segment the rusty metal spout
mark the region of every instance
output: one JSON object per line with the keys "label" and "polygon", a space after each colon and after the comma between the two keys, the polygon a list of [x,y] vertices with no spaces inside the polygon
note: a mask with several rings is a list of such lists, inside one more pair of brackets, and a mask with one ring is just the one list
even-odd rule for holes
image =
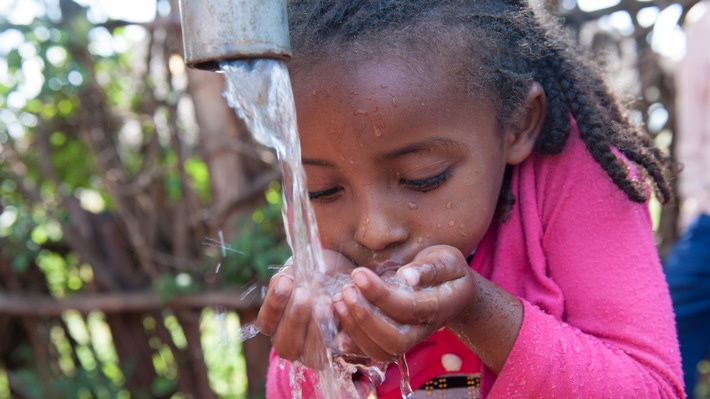
{"label": "rusty metal spout", "polygon": [[215,71],[219,70],[219,62],[223,60],[265,58],[286,59],[290,57],[290,43],[289,39],[286,0],[179,0],[185,61],[187,65],[193,68]]}

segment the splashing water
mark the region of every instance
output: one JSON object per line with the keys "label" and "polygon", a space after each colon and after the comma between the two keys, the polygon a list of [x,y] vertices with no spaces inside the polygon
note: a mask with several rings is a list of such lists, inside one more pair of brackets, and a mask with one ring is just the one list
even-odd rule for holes
{"label": "splashing water", "polygon": [[[350,278],[342,275],[333,276],[327,272],[318,236],[316,221],[307,193],[305,172],[301,164],[301,149],[296,124],[295,107],[287,67],[282,61],[267,59],[248,60],[225,61],[220,64],[226,83],[225,96],[229,104],[246,124],[254,138],[262,144],[275,149],[283,174],[283,217],[286,227],[287,239],[293,255],[295,288],[302,287],[314,294],[314,315],[321,334],[322,344],[317,355],[327,363],[323,370],[318,371],[319,383],[318,391],[326,398],[349,398],[356,399],[361,397],[351,376],[356,372],[362,374],[377,386],[384,380],[385,364],[374,362],[368,359],[359,364],[344,361],[341,356],[333,356],[337,320],[331,310],[331,299]],[[300,386],[297,382],[303,380],[305,366],[293,361],[290,374],[294,398],[301,398]],[[402,356],[396,362],[402,372],[402,398],[412,397],[405,360]],[[258,329],[251,323],[242,328],[242,340],[249,339],[258,333]]]}
{"label": "splashing water", "polygon": [[[229,104],[249,128],[254,138],[262,144],[275,149],[283,174],[283,187],[284,205],[282,210],[289,244],[293,254],[295,286],[303,286],[311,292],[325,293],[328,287],[324,287],[321,279],[312,278],[325,272],[322,252],[318,238],[315,217],[309,203],[305,183],[305,173],[300,162],[301,156],[295,116],[295,107],[287,68],[283,62],[265,59],[222,62],[220,66],[225,75],[226,87],[225,96]],[[332,350],[336,331],[335,322],[330,312],[318,312],[321,318],[317,321],[321,333],[322,343],[318,356],[328,364],[319,374],[320,390],[326,398],[342,398],[343,392],[353,392],[346,384],[352,385],[351,372],[333,365]],[[304,367],[295,361],[291,371],[292,384],[303,378]],[[254,334],[253,327],[249,327],[246,336]],[[300,392],[294,392],[294,397],[300,397]]]}
{"label": "splashing water", "polygon": [[408,365],[404,356],[404,354],[395,361],[395,363],[399,369],[401,377],[400,386],[401,393],[403,399],[411,399],[413,396],[413,391],[410,384]]}

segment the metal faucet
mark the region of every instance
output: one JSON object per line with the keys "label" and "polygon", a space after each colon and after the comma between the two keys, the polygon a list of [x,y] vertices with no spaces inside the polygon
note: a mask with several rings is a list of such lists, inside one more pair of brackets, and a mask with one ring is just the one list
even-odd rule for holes
{"label": "metal faucet", "polygon": [[193,68],[214,71],[219,71],[219,62],[223,60],[265,58],[288,59],[291,55],[286,4],[287,0],[179,0],[184,54],[186,64]]}

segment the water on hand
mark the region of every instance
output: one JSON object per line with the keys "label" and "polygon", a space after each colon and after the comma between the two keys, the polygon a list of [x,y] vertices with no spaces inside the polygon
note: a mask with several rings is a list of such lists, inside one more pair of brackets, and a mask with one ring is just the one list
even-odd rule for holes
{"label": "water on hand", "polygon": [[[293,254],[294,280],[296,287],[305,287],[315,299],[314,309],[323,308],[330,309],[330,299],[344,284],[343,278],[329,275],[325,267],[314,215],[308,198],[305,173],[301,164],[301,151],[297,130],[294,100],[287,68],[283,62],[269,59],[225,61],[220,64],[226,83],[225,96],[229,104],[246,124],[254,138],[262,144],[275,149],[283,174],[283,215],[286,226],[287,238]],[[384,366],[372,363],[356,365],[333,358],[336,323],[332,311],[315,311],[322,341],[319,355],[328,365],[318,373],[320,385],[317,389],[326,398],[361,398],[351,376],[357,370],[371,377],[384,378]],[[291,381],[294,388],[302,377],[305,367],[295,361],[291,370]],[[247,338],[256,335],[256,329],[252,324],[243,328],[243,333]],[[293,393],[296,398],[301,398],[300,390],[295,388]],[[403,398],[410,395],[403,389]]]}

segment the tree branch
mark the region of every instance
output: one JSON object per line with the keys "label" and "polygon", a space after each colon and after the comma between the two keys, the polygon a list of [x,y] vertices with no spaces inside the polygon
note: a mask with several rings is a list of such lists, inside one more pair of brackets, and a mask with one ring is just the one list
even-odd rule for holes
{"label": "tree branch", "polygon": [[92,294],[80,295],[60,300],[48,296],[34,295],[0,294],[0,314],[20,316],[58,316],[67,311],[73,310],[83,314],[87,314],[93,311],[100,311],[107,314],[118,313],[148,312],[162,308],[181,309],[197,309],[218,306],[236,310],[244,310],[258,307],[261,303],[261,299],[251,295],[244,297],[245,291],[240,289],[232,291],[214,291],[195,294],[184,294],[165,300],[156,293],[152,292],[145,292],[102,294]]}

